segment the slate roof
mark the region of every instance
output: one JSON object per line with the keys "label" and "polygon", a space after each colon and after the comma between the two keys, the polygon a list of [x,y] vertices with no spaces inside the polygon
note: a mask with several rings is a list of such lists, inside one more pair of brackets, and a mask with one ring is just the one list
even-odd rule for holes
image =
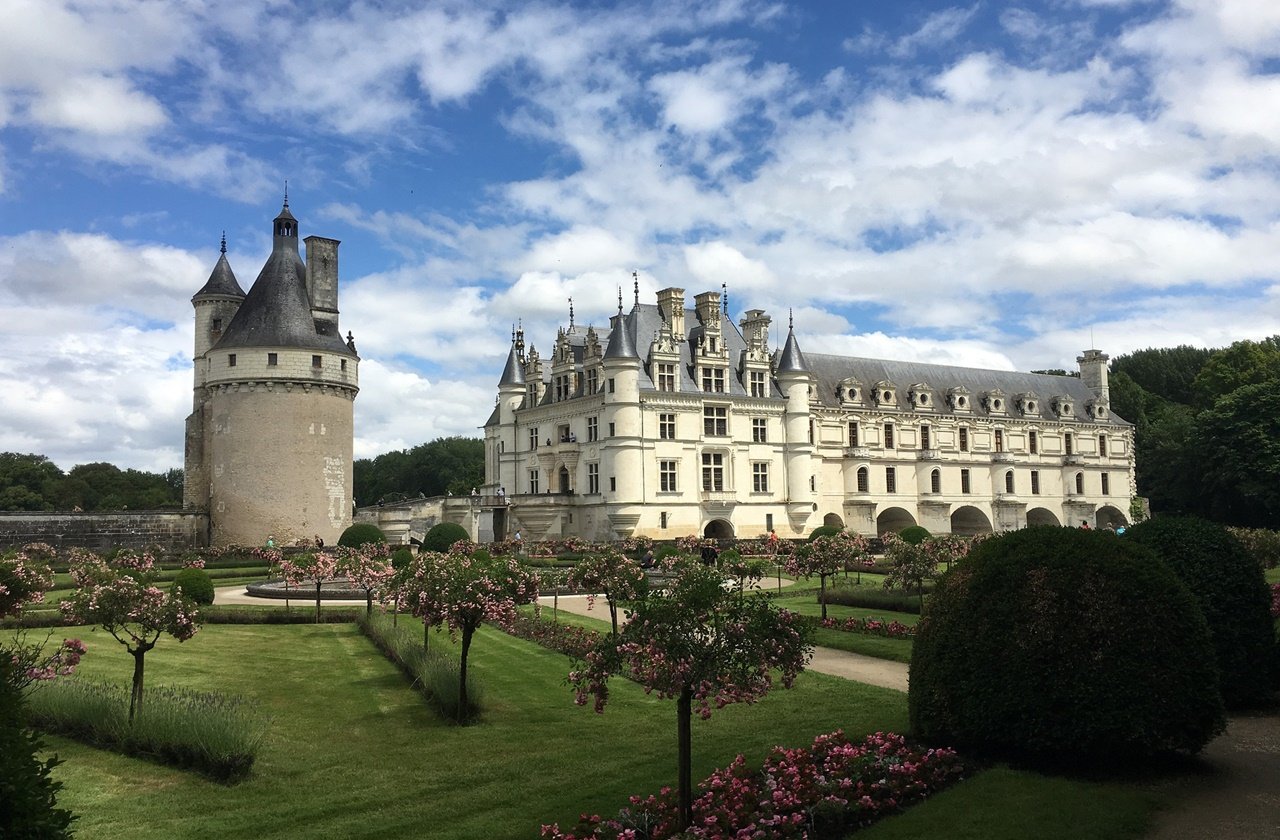
{"label": "slate roof", "polygon": [[799,347],[793,329],[789,329],[785,345],[777,364],[777,373],[809,372],[805,358]]}
{"label": "slate roof", "polygon": [[[238,347],[284,347],[317,349],[349,356],[355,355],[338,334],[325,335],[318,332],[306,286],[306,266],[298,252],[297,237],[275,236],[273,250],[250,290],[215,347],[219,349]],[[276,220],[293,219],[286,206]]]}
{"label": "slate roof", "polygon": [[522,386],[526,384],[526,378],[524,372],[523,367],[520,363],[516,348],[513,342],[499,385],[500,386],[517,385]]}
{"label": "slate roof", "polygon": [[244,298],[245,293],[240,286],[231,268],[226,256],[226,241],[224,236],[222,241],[220,257],[206,283],[192,298],[192,302],[205,297],[219,297],[224,296]]}

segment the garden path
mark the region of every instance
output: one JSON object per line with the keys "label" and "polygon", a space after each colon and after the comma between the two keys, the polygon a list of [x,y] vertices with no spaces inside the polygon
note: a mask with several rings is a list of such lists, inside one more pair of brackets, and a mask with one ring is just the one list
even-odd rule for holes
{"label": "garden path", "polygon": [[1235,716],[1230,720],[1227,732],[1207,746],[1200,757],[1202,768],[1187,785],[1174,808],[1160,815],[1148,840],[1251,840],[1280,837],[1280,714]]}

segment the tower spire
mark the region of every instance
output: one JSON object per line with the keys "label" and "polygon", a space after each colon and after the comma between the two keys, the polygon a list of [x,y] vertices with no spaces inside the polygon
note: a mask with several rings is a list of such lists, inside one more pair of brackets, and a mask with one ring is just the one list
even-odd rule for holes
{"label": "tower spire", "polygon": [[633,280],[634,302],[638,307],[639,301],[639,291],[638,272],[633,270]]}
{"label": "tower spire", "polygon": [[573,329],[575,317],[574,316],[574,308],[572,296],[568,298],[569,310],[569,325],[571,330]]}
{"label": "tower spire", "polygon": [[221,254],[225,255],[227,250],[226,234],[224,229],[222,233],[220,251]]}

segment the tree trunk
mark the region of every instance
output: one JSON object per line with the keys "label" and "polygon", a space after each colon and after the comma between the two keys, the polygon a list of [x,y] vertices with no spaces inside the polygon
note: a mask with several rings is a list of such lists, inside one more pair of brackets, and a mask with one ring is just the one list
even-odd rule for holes
{"label": "tree trunk", "polygon": [[135,660],[128,720],[131,725],[136,715],[140,714],[144,689],[144,658],[147,647],[140,647],[131,651]]}
{"label": "tree trunk", "polygon": [[398,622],[399,592],[397,591],[394,597],[393,626],[394,627],[398,627]]}
{"label": "tree trunk", "polygon": [[366,619],[371,618],[372,612],[372,590],[366,590],[367,600]]}
{"label": "tree trunk", "polygon": [[692,821],[691,740],[691,710],[692,690],[688,687],[684,687],[677,701],[678,733],[678,788],[679,828],[682,832],[691,825]]}
{"label": "tree trunk", "polygon": [[427,619],[424,616],[424,651],[429,653],[429,637],[430,625]]}
{"label": "tree trunk", "polygon": [[825,593],[826,575],[821,573],[820,578],[820,591],[821,613],[821,617],[824,622],[827,618],[827,605]]}
{"label": "tree trunk", "polygon": [[317,580],[316,585],[316,597],[315,601],[316,609],[316,617],[315,622],[320,624],[321,606],[321,593],[322,581]]}
{"label": "tree trunk", "polygon": [[470,645],[475,628],[468,623],[464,623],[463,627],[459,668],[459,689],[458,722],[464,724],[468,722],[469,714],[467,691],[467,662]]}
{"label": "tree trunk", "polygon": [[615,638],[618,634],[617,605],[612,599],[608,599],[608,603],[610,611],[612,628],[612,632]]}

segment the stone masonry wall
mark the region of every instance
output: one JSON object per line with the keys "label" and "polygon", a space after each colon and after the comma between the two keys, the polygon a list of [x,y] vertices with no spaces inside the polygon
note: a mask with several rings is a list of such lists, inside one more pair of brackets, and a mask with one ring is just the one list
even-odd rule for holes
{"label": "stone masonry wall", "polygon": [[45,542],[57,548],[81,547],[100,552],[118,547],[141,548],[157,544],[166,552],[177,552],[205,545],[209,519],[202,513],[167,511],[129,511],[114,513],[55,512],[0,512],[0,552],[32,542]]}

